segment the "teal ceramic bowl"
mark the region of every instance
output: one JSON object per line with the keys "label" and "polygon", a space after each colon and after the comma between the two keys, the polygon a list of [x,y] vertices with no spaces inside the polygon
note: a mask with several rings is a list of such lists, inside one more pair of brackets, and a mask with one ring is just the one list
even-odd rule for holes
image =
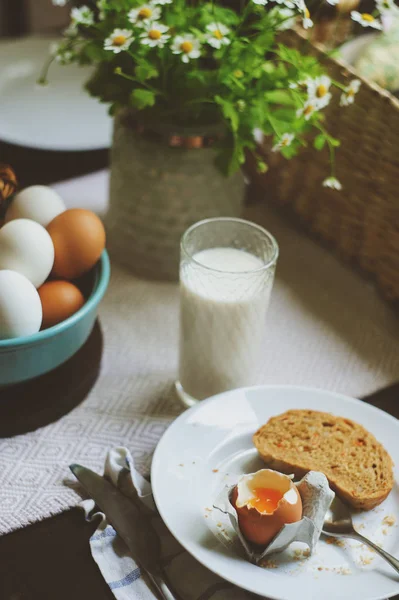
{"label": "teal ceramic bowl", "polygon": [[98,263],[82,283],[87,300],[82,308],[72,316],[61,323],[55,326],[30,336],[8,340],[0,340],[0,386],[5,386],[29,380],[37,377],[56,368],[75,354],[87,340],[93,328],[96,319],[98,306],[104,295],[109,282],[110,272],[110,265],[108,255],[105,250]]}

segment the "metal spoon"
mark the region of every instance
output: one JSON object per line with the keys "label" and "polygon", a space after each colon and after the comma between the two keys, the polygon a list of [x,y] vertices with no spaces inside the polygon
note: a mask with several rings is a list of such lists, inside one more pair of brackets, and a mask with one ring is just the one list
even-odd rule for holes
{"label": "metal spoon", "polygon": [[331,506],[326,515],[322,530],[324,534],[334,537],[346,537],[355,539],[369,546],[382,557],[399,573],[399,560],[394,557],[385,551],[370,540],[366,538],[356,531],[353,525],[352,519],[350,511],[345,504],[336,497],[335,498]]}

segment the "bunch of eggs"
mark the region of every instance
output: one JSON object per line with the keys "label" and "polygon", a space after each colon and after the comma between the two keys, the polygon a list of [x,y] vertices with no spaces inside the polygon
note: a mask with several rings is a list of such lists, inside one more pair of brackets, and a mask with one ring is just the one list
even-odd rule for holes
{"label": "bunch of eggs", "polygon": [[71,316],[81,308],[85,301],[83,294],[76,284],[76,280],[86,273],[96,264],[105,246],[105,231],[101,221],[93,212],[82,209],[66,209],[63,201],[57,193],[48,187],[36,185],[25,189],[14,197],[5,215],[5,223],[0,229],[0,340],[15,338],[34,334],[43,329],[56,325]]}

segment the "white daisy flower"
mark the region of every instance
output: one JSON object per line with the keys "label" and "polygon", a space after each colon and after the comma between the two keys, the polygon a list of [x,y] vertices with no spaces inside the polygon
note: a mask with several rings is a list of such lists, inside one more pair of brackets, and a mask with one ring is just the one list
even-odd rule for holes
{"label": "white daisy flower", "polygon": [[376,4],[377,8],[380,13],[384,13],[394,11],[398,12],[398,7],[395,3],[394,0],[376,0]]}
{"label": "white daisy flower", "polygon": [[342,191],[342,185],[336,177],[330,176],[324,180],[322,185],[329,188],[340,191],[341,189]]}
{"label": "white daisy flower", "polygon": [[340,106],[348,106],[354,102],[354,98],[359,90],[361,85],[361,81],[357,79],[353,79],[345,89],[341,96],[340,101]]}
{"label": "white daisy flower", "polygon": [[278,21],[276,26],[278,31],[283,31],[292,28],[295,24],[296,18],[295,20],[296,12],[291,8],[282,8],[276,7],[276,14]]}
{"label": "white daisy flower", "polygon": [[268,0],[252,0],[254,4],[264,6],[268,3]]}
{"label": "white daisy flower", "polygon": [[71,16],[72,22],[78,25],[90,26],[94,24],[94,13],[89,7],[85,6],[77,7],[72,8],[71,12]]}
{"label": "white daisy flower", "polygon": [[305,7],[305,9],[302,24],[303,28],[306,29],[310,28],[313,26],[313,22],[311,18],[310,17],[310,13],[307,7]]}
{"label": "white daisy flower", "polygon": [[165,35],[169,28],[161,23],[154,22],[145,24],[145,32],[140,35],[141,43],[150,47],[158,47],[163,48],[166,42],[170,39],[170,35]]}
{"label": "white daisy flower", "polygon": [[230,33],[230,29],[223,24],[211,23],[205,29],[209,32],[206,39],[207,43],[216,49],[221,49],[222,45],[226,45],[230,44],[230,39],[226,36]]}
{"label": "white daisy flower", "polygon": [[179,35],[174,38],[172,48],[172,52],[175,54],[182,54],[182,61],[187,64],[191,59],[195,59],[201,55],[200,48],[200,41],[191,34],[187,34],[185,35]]}
{"label": "white daisy flower", "polygon": [[172,2],[172,0],[152,0],[152,3],[155,5],[164,5],[171,4]]}
{"label": "white daisy flower", "polygon": [[293,0],[275,0],[275,3],[278,5],[282,5],[285,7],[290,9],[294,9],[296,5],[296,2]]}
{"label": "white daisy flower", "polygon": [[381,30],[382,28],[382,23],[377,19],[368,13],[360,13],[357,11],[351,11],[351,17],[353,21],[357,22],[364,27],[369,27]]}
{"label": "white daisy flower", "polygon": [[109,37],[105,40],[104,45],[104,49],[113,51],[116,54],[128,49],[134,39],[133,35],[131,30],[125,29],[115,29]]}
{"label": "white daisy flower", "polygon": [[295,135],[290,133],[284,133],[281,137],[279,141],[272,148],[272,152],[276,152],[282,149],[283,148],[290,146],[295,137]]}
{"label": "white daisy flower", "polygon": [[317,109],[323,108],[328,105],[332,97],[331,93],[329,91],[331,84],[331,80],[327,75],[323,75],[312,79],[308,79],[306,82],[309,100],[314,101],[317,105]]}
{"label": "white daisy flower", "polygon": [[318,106],[316,102],[314,100],[308,99],[302,107],[298,109],[296,114],[298,118],[302,116],[306,119],[304,120],[309,120],[313,113],[317,111],[318,110]]}
{"label": "white daisy flower", "polygon": [[160,18],[161,14],[161,9],[151,4],[144,4],[136,9],[132,9],[128,14],[128,20],[133,24],[139,26],[143,26],[145,22],[156,21]]}
{"label": "white daisy flower", "polygon": [[52,4],[55,6],[61,6],[61,7],[66,5],[68,1],[69,0],[52,0]]}

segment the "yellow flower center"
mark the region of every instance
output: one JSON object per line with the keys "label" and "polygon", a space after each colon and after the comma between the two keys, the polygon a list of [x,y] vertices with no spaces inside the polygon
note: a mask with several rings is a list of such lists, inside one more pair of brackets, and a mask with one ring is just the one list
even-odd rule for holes
{"label": "yellow flower center", "polygon": [[220,40],[224,37],[223,36],[219,30],[214,30],[213,33],[214,37],[219,40]]}
{"label": "yellow flower center", "polygon": [[113,40],[113,45],[118,47],[123,45],[126,41],[127,40],[126,36],[122,35],[117,35]]}
{"label": "yellow flower center", "polygon": [[363,20],[369,22],[373,22],[375,20],[373,16],[372,15],[367,13],[364,13],[361,15]]}
{"label": "yellow flower center", "polygon": [[356,94],[355,93],[354,89],[352,89],[350,88],[347,92],[347,96],[352,97]]}
{"label": "yellow flower center", "polygon": [[289,145],[290,141],[288,138],[285,138],[281,140],[280,145],[283,147],[285,147]]}
{"label": "yellow flower center", "polygon": [[313,105],[309,105],[304,108],[303,114],[306,116],[310,115],[314,110],[314,109]]}
{"label": "yellow flower center", "polygon": [[138,14],[139,19],[141,19],[143,20],[151,17],[152,13],[152,11],[150,8],[146,7],[145,7],[141,9]]}
{"label": "yellow flower center", "polygon": [[327,88],[325,85],[321,84],[317,87],[316,91],[316,95],[319,99],[320,98],[324,97],[327,93]]}
{"label": "yellow flower center", "polygon": [[193,44],[189,41],[185,41],[181,43],[180,48],[184,53],[189,54],[193,49]]}
{"label": "yellow flower center", "polygon": [[153,29],[154,30],[150,30],[148,34],[148,37],[153,40],[159,40],[161,37],[161,33],[159,30]]}
{"label": "yellow flower center", "polygon": [[242,70],[238,69],[234,71],[233,74],[236,78],[242,78],[244,74]]}
{"label": "yellow flower center", "polygon": [[305,14],[305,18],[308,19],[310,18],[310,13],[307,7],[305,7],[304,14]]}

